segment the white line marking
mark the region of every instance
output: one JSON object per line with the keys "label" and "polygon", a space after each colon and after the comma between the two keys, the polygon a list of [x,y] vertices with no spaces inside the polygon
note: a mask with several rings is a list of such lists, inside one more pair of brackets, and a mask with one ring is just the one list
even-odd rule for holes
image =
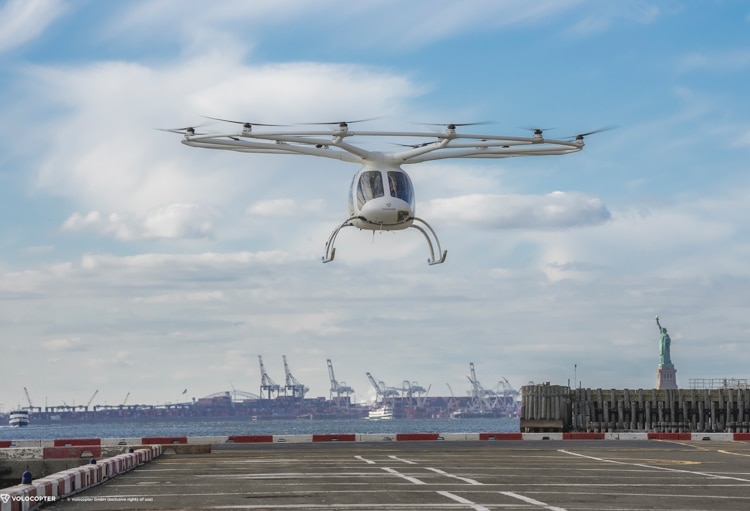
{"label": "white line marking", "polygon": [[392,455],[388,457],[394,460],[409,464],[417,464],[416,462],[400,458],[396,456]]}
{"label": "white line marking", "polygon": [[543,502],[512,492],[498,492],[501,494],[518,499],[527,503],[541,507],[550,511],[567,511],[566,509],[561,507],[551,506]]}
{"label": "white line marking", "polygon": [[442,470],[436,468],[426,467],[428,471],[429,470],[434,472],[445,476],[463,481],[469,484],[476,485],[483,485],[483,483],[477,481],[469,478],[466,478],[452,474],[446,472]]}
{"label": "white line marking", "polygon": [[357,459],[361,461],[363,461],[369,464],[375,464],[375,462],[358,455],[359,456],[355,456],[355,459]]}
{"label": "white line marking", "polygon": [[411,477],[401,473],[394,469],[386,467],[383,467],[382,470],[383,470],[397,476],[402,478],[414,484],[424,485],[428,483],[426,483],[416,478]]}
{"label": "white line marking", "polygon": [[483,506],[475,503],[469,500],[459,496],[446,491],[438,491],[437,493],[441,495],[451,499],[462,504],[470,506],[473,510],[478,511],[490,511],[489,508]]}
{"label": "white line marking", "polygon": [[695,475],[702,476],[711,478],[732,480],[744,482],[750,482],[750,479],[740,478],[715,474],[704,472],[692,471],[681,469],[677,469],[637,463],[632,463],[614,460],[610,460],[606,459],[582,454],[564,450],[559,450],[559,452],[592,460],[628,466],[634,466],[656,470],[660,470]]}

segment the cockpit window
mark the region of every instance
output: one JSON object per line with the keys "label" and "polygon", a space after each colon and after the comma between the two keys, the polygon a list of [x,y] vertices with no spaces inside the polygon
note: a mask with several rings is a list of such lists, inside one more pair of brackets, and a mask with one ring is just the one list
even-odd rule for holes
{"label": "cockpit window", "polygon": [[392,171],[388,171],[388,176],[390,195],[393,197],[401,199],[411,205],[413,198],[413,189],[408,175],[404,172]]}
{"label": "cockpit window", "polygon": [[381,171],[366,171],[361,173],[357,193],[357,197],[358,207],[361,209],[365,203],[372,199],[385,196]]}

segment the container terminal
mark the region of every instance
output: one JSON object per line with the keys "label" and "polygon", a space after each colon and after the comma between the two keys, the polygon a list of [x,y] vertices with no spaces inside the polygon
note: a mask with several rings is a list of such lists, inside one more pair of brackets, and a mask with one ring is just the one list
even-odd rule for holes
{"label": "container terminal", "polygon": [[[465,395],[455,395],[450,385],[446,384],[449,396],[429,396],[432,385],[425,387],[414,381],[404,380],[397,386],[387,384],[367,372],[367,377],[375,393],[375,403],[358,403],[353,400],[354,389],[344,382],[336,379],[332,361],[327,360],[330,383],[329,397],[307,398],[308,387],[294,377],[284,356],[285,381],[279,384],[267,373],[261,355],[259,358],[261,381],[257,393],[234,389],[215,393],[183,402],[156,404],[144,404],[128,403],[129,392],[118,405],[92,405],[98,393],[97,389],[85,405],[67,405],[35,406],[28,389],[23,387],[28,406],[21,408],[29,412],[29,421],[33,423],[120,420],[187,417],[246,417],[250,420],[300,419],[317,420],[368,418],[377,419],[458,418],[489,417],[518,417],[521,405],[520,394],[503,376],[493,388],[487,388],[480,383],[473,363],[469,364],[470,373],[467,377],[469,388]],[[0,415],[0,421],[8,424],[9,414]]]}

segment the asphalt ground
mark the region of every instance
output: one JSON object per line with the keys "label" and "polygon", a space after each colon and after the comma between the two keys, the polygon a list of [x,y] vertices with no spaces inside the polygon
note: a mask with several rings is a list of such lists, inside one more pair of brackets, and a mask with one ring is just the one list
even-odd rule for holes
{"label": "asphalt ground", "polygon": [[598,441],[539,441],[340,443],[239,445],[215,445],[210,455],[180,455],[168,453],[147,464],[88,491],[45,507],[53,510],[182,509],[407,511],[412,510],[552,510],[750,510],[750,442]]}

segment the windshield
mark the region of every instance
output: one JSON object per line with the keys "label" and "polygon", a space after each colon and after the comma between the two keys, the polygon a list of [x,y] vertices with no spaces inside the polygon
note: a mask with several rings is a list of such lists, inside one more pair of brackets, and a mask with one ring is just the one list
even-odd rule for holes
{"label": "windshield", "polygon": [[388,171],[388,176],[390,195],[393,197],[398,198],[412,205],[413,195],[413,189],[409,177],[405,172],[393,171]]}
{"label": "windshield", "polygon": [[361,209],[365,203],[372,199],[385,196],[381,171],[374,170],[376,171],[366,171],[361,173],[357,193],[357,197],[358,207]]}

